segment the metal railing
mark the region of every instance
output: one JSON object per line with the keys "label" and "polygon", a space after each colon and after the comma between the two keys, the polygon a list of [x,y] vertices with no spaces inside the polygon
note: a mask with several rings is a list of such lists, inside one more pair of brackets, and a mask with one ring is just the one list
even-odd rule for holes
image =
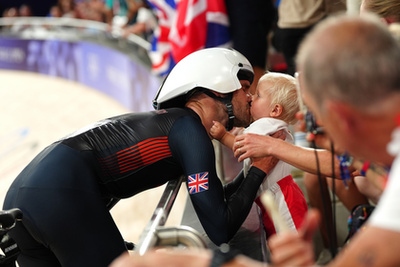
{"label": "metal railing", "polygon": [[[49,17],[7,17],[5,18],[0,18],[0,27],[2,27],[2,33],[13,34],[20,34],[24,32],[31,37],[46,38],[52,38],[56,37],[63,38],[65,35],[68,28],[74,30],[74,35],[68,35],[68,38],[73,37],[79,38],[79,35],[76,35],[77,32],[87,36],[94,36],[100,34],[104,34],[109,35],[115,38],[124,38],[129,41],[136,44],[144,49],[149,50],[151,45],[147,40],[137,35],[133,34],[123,37],[123,30],[118,27],[111,27],[105,23],[96,21],[79,19],[64,17],[59,18]],[[43,31],[38,31],[39,28]],[[47,32],[47,34],[43,33]]]}
{"label": "metal railing", "polygon": [[195,247],[206,248],[207,246],[200,234],[195,230],[187,226],[171,227],[164,227],[184,178],[183,176],[178,179],[168,182],[163,194],[150,220],[140,237],[139,242],[137,245],[137,250],[141,255],[153,247],[160,246],[177,246],[182,245],[190,247]]}

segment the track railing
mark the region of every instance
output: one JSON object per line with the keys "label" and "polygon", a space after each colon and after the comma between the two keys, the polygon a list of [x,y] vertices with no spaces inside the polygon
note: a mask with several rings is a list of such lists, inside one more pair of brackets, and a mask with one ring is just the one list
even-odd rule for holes
{"label": "track railing", "polygon": [[190,247],[200,247],[205,248],[207,245],[199,233],[195,230],[187,226],[171,227],[164,227],[177,195],[183,181],[183,176],[178,179],[168,182],[161,198],[149,222],[140,236],[139,242],[137,245],[137,250],[141,255],[153,247],[160,246],[177,246],[182,245]]}
{"label": "track railing", "polygon": [[[65,37],[69,38],[77,38],[81,37],[79,34],[89,37],[109,36],[118,39],[126,40],[139,46],[147,51],[150,49],[151,44],[146,40],[138,35],[133,34],[123,37],[123,30],[118,27],[111,27],[106,23],[96,21],[62,17],[63,18],[43,17],[7,17],[5,18],[0,18],[1,33],[9,35],[17,35],[24,37],[45,39],[48,38],[56,38],[65,39]],[[72,34],[68,34],[68,29],[73,30]]]}

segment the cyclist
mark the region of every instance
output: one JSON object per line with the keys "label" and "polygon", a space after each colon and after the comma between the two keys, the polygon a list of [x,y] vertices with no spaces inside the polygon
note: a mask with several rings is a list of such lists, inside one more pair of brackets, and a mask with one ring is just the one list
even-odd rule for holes
{"label": "cyclist", "polygon": [[154,100],[155,111],[125,114],[100,121],[50,145],[37,155],[13,182],[7,194],[3,209],[20,208],[25,217],[10,233],[22,250],[18,260],[19,266],[86,266],[108,266],[112,260],[126,250],[124,241],[110,214],[106,204],[113,198],[127,198],[145,190],[159,186],[182,175],[186,177],[189,194],[197,214],[210,239],[217,244],[229,241],[247,216],[259,187],[267,173],[277,163],[275,158],[256,159],[245,180],[242,175],[224,188],[217,176],[215,166],[215,157],[209,131],[215,120],[230,128],[247,126],[250,122],[250,108],[251,97],[248,92],[254,75],[251,65],[246,58],[235,50],[220,48],[209,48],[192,53],[178,63],[166,78]]}

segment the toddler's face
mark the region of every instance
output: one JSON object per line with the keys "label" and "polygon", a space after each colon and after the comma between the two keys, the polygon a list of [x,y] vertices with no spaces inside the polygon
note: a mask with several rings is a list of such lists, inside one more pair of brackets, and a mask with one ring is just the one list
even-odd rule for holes
{"label": "toddler's face", "polygon": [[263,81],[262,84],[259,84],[256,89],[256,93],[253,95],[251,107],[251,113],[253,120],[254,121],[264,117],[271,117],[270,113],[271,111],[271,101],[269,95],[269,88],[273,87],[272,86],[272,83],[268,81]]}

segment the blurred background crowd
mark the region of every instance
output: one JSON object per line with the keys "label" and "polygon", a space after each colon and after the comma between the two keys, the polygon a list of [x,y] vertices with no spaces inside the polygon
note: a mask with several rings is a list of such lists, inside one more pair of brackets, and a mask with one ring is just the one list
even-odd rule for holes
{"label": "blurred background crowd", "polygon": [[[123,27],[128,31],[132,33],[143,34],[150,32],[155,26],[156,20],[149,8],[146,2],[142,1],[134,0],[111,1],[107,0],[49,0],[38,3],[31,1],[26,1],[19,3],[16,1],[10,1],[0,4],[0,9],[2,13],[2,17],[28,17],[32,16],[47,17],[63,17],[89,20],[107,23],[110,25],[117,25]],[[133,24],[144,22],[145,20],[147,24],[140,25],[130,28]]]}
{"label": "blurred background crowd", "polygon": [[179,60],[188,54],[199,49],[216,46],[233,47],[247,57],[253,65],[256,75],[256,81],[267,70],[285,72],[294,75],[294,66],[293,57],[302,38],[315,24],[330,14],[339,11],[350,11],[359,1],[348,1],[346,8],[346,0],[319,0],[305,1],[271,0],[251,0],[247,1],[233,0],[212,0],[186,1],[164,0],[49,0],[37,2],[30,0],[3,0],[0,4],[0,11],[3,17],[38,17],[71,18],[108,24],[110,33],[117,28],[120,33],[120,37],[126,38],[130,35],[137,35],[152,44],[149,54],[154,72],[163,78]]}
{"label": "blurred background crowd", "polygon": [[[49,0],[37,2],[29,0],[16,1],[4,0],[0,4],[0,10],[3,18],[16,17],[37,17],[70,18],[100,22],[108,25],[110,31],[117,28],[121,32],[121,37],[126,37],[135,34],[152,43],[150,54],[153,64],[154,71],[161,76],[166,75],[176,62],[188,54],[203,47],[218,46],[232,46],[249,58],[256,70],[260,68],[260,75],[264,70],[267,63],[269,36],[276,26],[279,1],[273,0],[262,1],[254,0],[243,3],[239,1],[199,1],[197,5],[190,6],[189,1],[149,0]],[[285,62],[272,63],[276,69],[284,71],[286,67],[278,64]],[[193,19],[189,17],[191,9],[195,10]],[[202,8],[200,4],[205,4],[206,8]],[[185,24],[185,20],[191,22]]]}

